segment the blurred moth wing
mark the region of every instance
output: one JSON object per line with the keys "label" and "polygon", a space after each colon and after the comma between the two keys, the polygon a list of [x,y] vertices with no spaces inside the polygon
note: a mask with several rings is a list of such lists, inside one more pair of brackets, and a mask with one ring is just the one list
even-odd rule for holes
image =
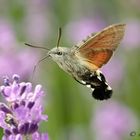
{"label": "blurred moth wing", "polygon": [[87,67],[91,70],[94,71],[100,68],[105,64],[108,62],[112,55],[114,50],[116,49],[122,39],[124,35],[125,28],[125,24],[114,24],[104,29],[100,32],[97,33],[90,37],[86,40],[84,40],[81,44],[76,46],[76,49],[74,53],[77,58],[82,62],[80,63],[84,65]]}

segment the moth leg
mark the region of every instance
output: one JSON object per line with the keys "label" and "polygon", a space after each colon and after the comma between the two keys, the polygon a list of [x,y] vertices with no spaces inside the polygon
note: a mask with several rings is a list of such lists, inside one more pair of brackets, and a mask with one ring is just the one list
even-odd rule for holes
{"label": "moth leg", "polygon": [[74,76],[72,77],[79,83],[83,85],[86,85],[86,82],[77,80]]}

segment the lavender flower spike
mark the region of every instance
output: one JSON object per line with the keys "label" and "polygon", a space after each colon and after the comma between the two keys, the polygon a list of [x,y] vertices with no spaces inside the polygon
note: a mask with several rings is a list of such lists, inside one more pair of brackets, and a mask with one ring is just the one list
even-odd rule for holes
{"label": "lavender flower spike", "polygon": [[20,79],[18,75],[14,74],[16,75],[13,75],[13,79],[11,83],[10,81],[11,81],[8,77],[4,77],[4,85],[0,87],[0,92],[6,101],[6,103],[0,103],[0,125],[4,130],[4,135],[2,139],[3,140],[48,140],[48,136],[47,133],[41,135],[38,131],[39,125],[41,121],[47,121],[48,118],[47,115],[43,115],[43,108],[41,104],[44,93],[42,89],[41,85],[36,85],[36,86],[33,92],[32,85],[32,84],[28,82],[27,83],[23,82],[20,83]]}

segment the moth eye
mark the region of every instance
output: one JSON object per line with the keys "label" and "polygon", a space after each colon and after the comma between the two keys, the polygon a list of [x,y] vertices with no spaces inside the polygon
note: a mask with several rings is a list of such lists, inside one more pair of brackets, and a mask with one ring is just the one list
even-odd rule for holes
{"label": "moth eye", "polygon": [[62,55],[62,52],[57,52],[57,55]]}

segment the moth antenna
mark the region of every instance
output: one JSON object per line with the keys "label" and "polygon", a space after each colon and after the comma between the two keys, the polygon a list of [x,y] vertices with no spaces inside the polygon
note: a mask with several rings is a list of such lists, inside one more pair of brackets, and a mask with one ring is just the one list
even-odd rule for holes
{"label": "moth antenna", "polygon": [[59,27],[58,32],[58,36],[56,45],[57,49],[59,46],[62,33],[62,31],[61,27]]}
{"label": "moth antenna", "polygon": [[38,48],[43,49],[49,51],[49,49],[44,47],[37,46],[26,43],[23,43],[26,45],[33,48]]}
{"label": "moth antenna", "polygon": [[49,55],[48,55],[44,57],[39,60],[38,61],[34,66],[31,78],[31,81],[33,81],[33,78],[38,65],[43,61],[49,57]]}

